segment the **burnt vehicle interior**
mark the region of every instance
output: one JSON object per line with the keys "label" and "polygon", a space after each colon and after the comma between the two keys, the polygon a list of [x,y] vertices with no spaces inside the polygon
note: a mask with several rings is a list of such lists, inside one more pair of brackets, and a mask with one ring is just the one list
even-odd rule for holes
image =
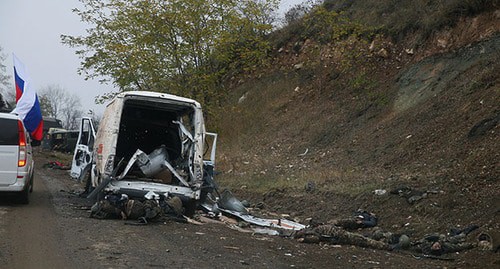
{"label": "burnt vehicle interior", "polygon": [[[173,166],[178,166],[187,167],[187,160],[188,156],[183,156],[183,135],[180,125],[173,122],[180,121],[185,125],[186,129],[190,130],[192,120],[193,110],[190,106],[170,103],[156,103],[152,104],[150,101],[139,99],[130,99],[125,101],[120,123],[120,127],[117,144],[115,162],[115,167],[120,166],[118,170],[118,174],[123,171],[124,165],[119,165],[120,159],[127,163],[138,149],[149,155],[154,151],[160,148],[166,148],[166,160]],[[137,177],[144,181],[143,175],[135,164],[127,175],[128,180]],[[162,174],[154,178],[165,181],[165,178],[173,179],[168,170]]]}

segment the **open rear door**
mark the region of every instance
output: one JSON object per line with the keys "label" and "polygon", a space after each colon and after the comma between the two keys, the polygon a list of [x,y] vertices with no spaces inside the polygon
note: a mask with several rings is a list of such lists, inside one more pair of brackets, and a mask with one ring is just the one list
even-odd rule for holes
{"label": "open rear door", "polygon": [[217,188],[215,183],[213,179],[214,177],[215,161],[216,151],[217,139],[217,135],[218,134],[214,133],[207,132],[205,136],[205,150],[203,158],[204,173],[205,173],[204,177],[207,182],[205,183],[209,185],[210,185],[214,188]]}
{"label": "open rear door", "polygon": [[95,130],[91,119],[86,117],[81,120],[80,130],[74,152],[70,176],[80,181],[85,174],[86,168],[89,169],[92,162],[93,157],[92,152],[96,134],[95,135]]}
{"label": "open rear door", "polygon": [[205,135],[206,142],[205,147],[206,145],[206,149],[208,149],[204,154],[204,160],[203,160],[205,165],[211,165],[213,168],[215,165],[216,148],[217,144],[217,133],[206,132],[206,137]]}

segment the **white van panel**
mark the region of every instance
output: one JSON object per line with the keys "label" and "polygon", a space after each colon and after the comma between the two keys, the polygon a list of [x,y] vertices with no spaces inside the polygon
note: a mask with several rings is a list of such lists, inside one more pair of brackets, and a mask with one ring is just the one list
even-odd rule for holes
{"label": "white van panel", "polygon": [[10,185],[15,183],[17,179],[18,146],[2,145],[0,148],[0,185]]}
{"label": "white van panel", "polygon": [[[106,169],[105,167],[107,160],[106,158],[110,156],[115,156],[116,152],[116,147],[118,136],[119,128],[122,112],[124,101],[123,97],[117,97],[108,105],[102,118],[100,125],[104,128],[100,128],[96,135],[96,138],[94,146],[94,153],[95,165],[98,171],[106,174]],[[105,158],[102,156],[106,156]]]}

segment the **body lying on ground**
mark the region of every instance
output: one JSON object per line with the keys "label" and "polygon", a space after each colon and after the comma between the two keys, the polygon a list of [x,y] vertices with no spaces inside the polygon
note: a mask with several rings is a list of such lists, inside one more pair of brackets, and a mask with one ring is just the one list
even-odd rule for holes
{"label": "body lying on ground", "polygon": [[467,242],[467,235],[472,231],[478,228],[477,226],[472,226],[463,230],[448,235],[440,234],[433,234],[427,235],[417,241],[411,242],[408,236],[403,234],[395,234],[388,232],[384,232],[379,229],[375,230],[370,238],[358,233],[348,231],[334,224],[328,224],[314,227],[309,227],[296,232],[294,237],[301,242],[310,243],[315,243],[324,242],[332,244],[350,245],[383,250],[406,249],[425,254],[437,256],[448,253],[452,253],[470,249],[476,246],[476,243]]}
{"label": "body lying on ground", "polygon": [[328,242],[332,244],[349,245],[353,245],[362,247],[378,249],[383,250],[391,250],[390,245],[384,242],[375,240],[364,236],[360,234],[347,231],[340,226],[332,225],[320,225],[313,228],[306,228],[299,231],[293,236],[301,242],[310,243]]}

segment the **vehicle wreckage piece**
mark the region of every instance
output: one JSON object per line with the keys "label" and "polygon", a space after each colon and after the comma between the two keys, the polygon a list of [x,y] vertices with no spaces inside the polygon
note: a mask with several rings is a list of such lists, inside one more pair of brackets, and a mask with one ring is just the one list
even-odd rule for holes
{"label": "vehicle wreckage piece", "polygon": [[[251,224],[263,227],[267,227],[272,229],[289,230],[295,231],[303,229],[307,226],[296,222],[285,219],[268,219],[256,217],[249,214],[247,209],[244,206],[229,190],[225,189],[217,199],[207,199],[201,206],[205,211],[216,215],[222,213],[235,217]],[[271,234],[277,234],[266,230],[264,233]]]}
{"label": "vehicle wreckage piece", "polygon": [[[293,230],[300,230],[305,228],[307,226],[296,222],[281,218],[282,219],[268,219],[256,217],[251,215],[247,213],[243,213],[236,211],[222,208],[219,206],[218,208],[221,212],[232,216],[254,225],[276,229]],[[203,203],[202,206],[206,211],[211,212],[214,207],[207,203]]]}
{"label": "vehicle wreckage piece", "polygon": [[229,190],[225,189],[220,196],[220,198],[217,202],[218,206],[221,208],[233,211],[239,212],[244,214],[248,214],[248,212],[244,205],[235,197],[234,196]]}
{"label": "vehicle wreckage piece", "polygon": [[73,161],[71,167],[70,176],[78,181],[82,181],[83,177],[87,175],[91,168],[93,156],[92,151],[94,144],[96,134],[94,126],[91,119],[87,117],[83,117],[81,120],[80,125],[78,136],[75,147],[73,155]]}
{"label": "vehicle wreckage piece", "polygon": [[302,224],[296,222],[281,218],[282,219],[268,219],[260,218],[253,216],[249,214],[245,214],[235,211],[224,209],[219,209],[223,212],[239,218],[251,224],[260,226],[280,229],[293,230],[300,230],[305,228],[306,226]]}
{"label": "vehicle wreckage piece", "polygon": [[[92,156],[90,164],[74,161],[75,167],[73,177],[89,181],[89,192],[94,189],[88,198],[102,198],[104,194],[111,192],[118,194],[126,194],[133,198],[140,198],[150,191],[161,194],[170,194],[179,196],[185,201],[203,199],[203,194],[211,191],[215,185],[212,178],[214,165],[216,135],[206,132],[204,122],[203,114],[200,104],[194,100],[186,98],[163,93],[140,91],[131,91],[118,94],[107,106],[103,114],[95,139],[91,139],[85,156]],[[210,158],[204,158],[209,146],[212,146]],[[213,144],[209,145],[206,141],[207,137],[213,139]],[[86,134],[93,136],[92,131]]]}
{"label": "vehicle wreckage piece", "polygon": [[148,155],[139,149],[137,150],[129,161],[125,169],[120,176],[118,176],[117,180],[123,179],[129,171],[133,164],[137,163],[137,165],[146,177],[153,177],[157,175],[166,169],[168,169],[184,186],[189,187],[189,185],[178,173],[167,160],[168,158],[168,154],[166,150],[165,145],[163,145],[156,149],[150,154]]}

